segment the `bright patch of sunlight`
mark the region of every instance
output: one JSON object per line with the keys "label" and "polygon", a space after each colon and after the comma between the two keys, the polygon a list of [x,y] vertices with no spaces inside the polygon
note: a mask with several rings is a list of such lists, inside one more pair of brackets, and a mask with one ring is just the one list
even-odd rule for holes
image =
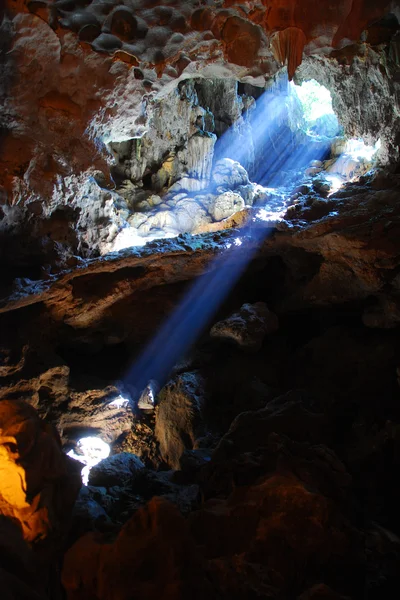
{"label": "bright patch of sunlight", "polygon": [[[243,241],[239,238],[235,238],[233,241],[233,244],[238,247],[242,245]],[[228,249],[232,247],[232,243],[227,243],[225,246],[226,249]]]}
{"label": "bright patch of sunlight", "polygon": [[332,104],[332,98],[329,90],[314,80],[304,82],[299,86],[291,82],[291,84],[296,92],[302,104],[306,121],[314,121],[325,115],[335,115]]}
{"label": "bright patch of sunlight", "polygon": [[113,400],[109,403],[108,404],[109,407],[114,407],[119,408],[126,407],[129,403],[129,399],[122,397],[124,396],[119,395]]}
{"label": "bright patch of sunlight", "polygon": [[259,220],[268,222],[272,221],[276,221],[283,218],[287,210],[287,208],[282,209],[284,210],[278,211],[270,211],[265,208],[261,208],[256,214],[256,219],[254,220]]}
{"label": "bright patch of sunlight", "polygon": [[338,175],[331,174],[327,174],[326,173],[325,178],[331,185],[330,191],[328,195],[329,196],[333,194],[339,190],[346,182],[345,179]]}
{"label": "bright patch of sunlight", "polygon": [[138,235],[135,229],[131,227],[124,227],[117,235],[114,241],[111,251],[115,252],[121,250],[135,246],[142,246],[146,244],[149,240],[149,238],[145,238]]}
{"label": "bright patch of sunlight", "polygon": [[381,140],[378,140],[375,145],[370,146],[365,144],[361,139],[351,139],[347,141],[345,148],[345,153],[350,155],[356,160],[360,160],[364,159],[369,161],[373,159],[381,147]]}
{"label": "bright patch of sunlight", "polygon": [[83,485],[87,485],[88,483],[89,473],[92,467],[99,463],[102,460],[108,457],[110,453],[110,446],[98,437],[91,436],[82,438],[76,443],[77,453],[72,449],[66,454],[69,456],[85,465],[81,472]]}
{"label": "bright patch of sunlight", "polygon": [[110,251],[115,252],[129,248],[143,246],[147,243],[157,239],[163,239],[176,237],[180,234],[176,233],[164,232],[159,230],[157,234],[153,235],[146,235],[146,237],[140,236],[134,227],[126,226],[119,232],[114,240],[112,247]]}

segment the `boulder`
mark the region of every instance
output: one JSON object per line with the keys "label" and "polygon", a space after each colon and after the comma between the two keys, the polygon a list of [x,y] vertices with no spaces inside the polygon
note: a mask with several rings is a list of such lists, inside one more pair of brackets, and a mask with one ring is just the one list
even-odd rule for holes
{"label": "boulder", "polygon": [[169,194],[176,193],[176,194],[181,193],[184,191],[189,192],[196,192],[202,190],[206,187],[206,183],[202,180],[198,179],[194,177],[185,176],[171,186],[168,191]]}
{"label": "boulder", "polygon": [[226,189],[234,189],[239,186],[247,185],[250,183],[247,171],[240,163],[229,158],[225,158],[220,160],[216,163],[212,173],[212,180],[216,186],[222,186]]}
{"label": "boulder", "polygon": [[75,504],[73,516],[72,529],[74,536],[78,537],[88,531],[97,529],[112,524],[104,508],[94,499],[92,490],[96,488],[90,488],[83,486]]}
{"label": "boulder", "polygon": [[275,332],[278,328],[278,319],[274,313],[269,310],[265,303],[261,302],[253,304],[244,304],[237,313],[234,313],[226,319],[218,322],[213,326],[210,332],[211,337],[232,342],[244,350],[255,351],[259,350],[266,335]]}
{"label": "boulder", "polygon": [[209,212],[215,221],[221,221],[244,209],[245,207],[245,203],[242,197],[237,193],[229,191],[216,196],[211,202],[209,208]]}
{"label": "boulder", "polygon": [[249,183],[251,184],[243,185],[239,186],[236,190],[237,193],[240,194],[244,201],[246,206],[252,206],[254,201],[255,196],[258,195],[257,192],[257,188],[262,186],[255,185],[257,184],[253,184]]}
{"label": "boulder", "polygon": [[198,228],[206,225],[211,222],[211,219],[204,208],[196,202],[188,198],[177,202],[175,213],[179,229],[181,233],[190,233]]}
{"label": "boulder", "polygon": [[101,461],[90,470],[89,479],[89,485],[96,486],[103,486],[107,488],[117,485],[122,485],[125,481],[129,481],[137,475],[139,471],[145,467],[142,462],[136,455],[126,452],[113,455]]}

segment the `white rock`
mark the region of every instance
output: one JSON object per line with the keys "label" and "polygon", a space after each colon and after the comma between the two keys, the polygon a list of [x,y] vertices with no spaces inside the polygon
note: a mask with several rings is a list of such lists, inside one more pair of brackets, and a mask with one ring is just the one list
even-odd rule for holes
{"label": "white rock", "polygon": [[212,175],[213,182],[218,186],[223,186],[226,188],[233,189],[239,186],[248,185],[250,182],[246,169],[238,162],[228,158],[225,158],[218,161],[215,166]]}
{"label": "white rock", "polygon": [[245,203],[243,199],[239,194],[229,191],[216,197],[211,203],[209,208],[209,212],[215,221],[220,221],[227,218],[231,216],[237,212],[244,209]]}

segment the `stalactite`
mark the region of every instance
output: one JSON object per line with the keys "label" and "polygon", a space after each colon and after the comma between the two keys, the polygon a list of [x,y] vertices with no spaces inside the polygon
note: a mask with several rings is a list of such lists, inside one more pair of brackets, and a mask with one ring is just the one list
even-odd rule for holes
{"label": "stalactite", "polygon": [[271,39],[271,48],[275,58],[279,62],[283,65],[287,62],[289,79],[291,81],[297,68],[301,63],[302,61],[304,47],[306,43],[306,38],[304,32],[300,29],[296,27],[289,27],[274,34]]}

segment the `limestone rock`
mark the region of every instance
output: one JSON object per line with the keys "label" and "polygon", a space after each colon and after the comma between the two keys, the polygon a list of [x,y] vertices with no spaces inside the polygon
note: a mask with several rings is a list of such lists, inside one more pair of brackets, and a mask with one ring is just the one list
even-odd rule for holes
{"label": "limestone rock", "polygon": [[253,304],[244,304],[240,309],[238,313],[235,313],[226,319],[215,324],[212,328],[210,332],[211,337],[232,342],[239,347],[245,350],[254,351],[259,350],[266,335],[273,333],[278,329],[278,320],[275,314],[271,312],[263,301]]}
{"label": "limestone rock", "polygon": [[105,487],[108,488],[116,485],[120,485],[136,476],[139,471],[145,467],[140,459],[133,454],[125,452],[113,455],[103,460],[92,468],[89,475],[89,485]]}
{"label": "limestone rock", "polygon": [[198,202],[188,199],[179,201],[176,206],[175,213],[177,220],[180,233],[190,233],[201,227],[205,226],[212,221],[206,211]]}
{"label": "limestone rock", "polygon": [[245,208],[245,203],[242,197],[237,193],[229,191],[219,195],[212,200],[209,207],[209,212],[215,221],[221,221],[231,216]]}
{"label": "limestone rock", "polygon": [[175,183],[168,189],[169,193],[178,194],[185,192],[197,192],[202,190],[207,186],[207,182],[198,179],[193,177],[184,176]]}
{"label": "limestone rock", "polygon": [[189,176],[197,179],[202,182],[204,188],[209,184],[214,152],[214,147],[216,140],[216,136],[213,134],[198,134],[191,137],[188,143],[187,149],[185,153],[185,159],[187,163],[187,169]]}
{"label": "limestone rock", "polygon": [[156,413],[155,435],[160,447],[160,453],[164,461],[174,469],[180,469],[180,458],[185,450],[196,447],[196,441],[204,432],[204,424],[202,418],[202,411],[205,400],[204,395],[203,382],[199,372],[189,372],[179,375],[164,387],[159,394],[159,402]]}
{"label": "limestone rock", "polygon": [[212,179],[216,186],[224,186],[226,189],[233,190],[239,186],[245,186],[250,183],[248,175],[246,170],[240,163],[229,158],[218,160],[212,172]]}
{"label": "limestone rock", "polygon": [[88,389],[82,392],[72,391],[66,404],[60,409],[56,411],[59,430],[65,440],[76,440],[76,431],[90,435],[101,433],[103,440],[108,443],[112,443],[121,435],[129,431],[132,427],[133,417],[132,409],[128,401],[124,403],[118,402],[119,389],[113,386],[107,386],[102,389]]}

